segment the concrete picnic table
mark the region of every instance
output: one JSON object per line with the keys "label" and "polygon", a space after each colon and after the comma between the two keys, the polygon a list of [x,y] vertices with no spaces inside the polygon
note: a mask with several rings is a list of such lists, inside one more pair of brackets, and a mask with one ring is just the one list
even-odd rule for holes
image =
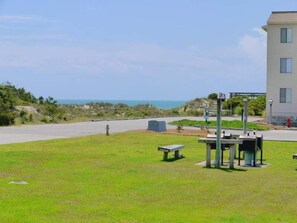
{"label": "concrete picnic table", "polygon": [[[223,144],[223,145],[227,144],[230,146],[229,159],[229,167],[230,169],[234,169],[234,160],[236,149],[236,145],[238,144],[242,144],[243,142],[242,140],[238,139],[221,139],[221,144]],[[206,143],[206,167],[211,167],[211,144],[216,144],[217,139],[215,138],[201,138],[197,140],[200,143]]]}

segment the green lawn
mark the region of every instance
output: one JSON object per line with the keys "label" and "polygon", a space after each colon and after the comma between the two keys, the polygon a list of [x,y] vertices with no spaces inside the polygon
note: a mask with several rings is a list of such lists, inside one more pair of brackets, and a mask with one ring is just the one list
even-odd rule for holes
{"label": "green lawn", "polygon": [[[271,164],[268,168],[256,169],[251,168],[234,170],[206,168],[194,164],[205,159],[205,144],[197,144],[197,138],[189,136],[176,136],[153,133],[140,133],[131,132],[115,134],[109,136],[99,135],[88,137],[6,145],[0,145],[0,192],[1,196],[0,211],[0,222],[72,222],[182,222],[244,222],[296,222],[297,216],[297,160],[292,160],[292,154],[297,152],[297,143],[279,142],[264,142],[264,154],[265,162]],[[169,162],[162,161],[162,152],[157,151],[157,145],[183,144],[187,147],[181,152],[186,158]],[[13,185],[8,182],[21,180],[28,182],[28,185]]]}

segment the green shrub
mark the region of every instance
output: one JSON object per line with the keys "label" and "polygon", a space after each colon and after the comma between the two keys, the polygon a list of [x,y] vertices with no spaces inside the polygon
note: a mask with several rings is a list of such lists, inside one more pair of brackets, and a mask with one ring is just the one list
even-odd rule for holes
{"label": "green shrub", "polygon": [[12,112],[8,113],[1,113],[0,116],[0,126],[7,126],[15,123],[15,114]]}
{"label": "green shrub", "polygon": [[19,115],[20,115],[22,122],[23,125],[27,120],[27,116],[26,118],[27,112],[26,110],[21,110]]}
{"label": "green shrub", "polygon": [[177,126],[177,130],[179,133],[182,129],[183,131],[183,125],[178,124]]}
{"label": "green shrub", "polygon": [[240,115],[242,114],[242,110],[243,108],[239,106],[235,107],[233,110],[233,114]]}
{"label": "green shrub", "polygon": [[30,114],[29,117],[29,121],[32,122],[33,122],[33,114]]}
{"label": "green shrub", "polygon": [[104,116],[103,112],[98,112],[96,116],[99,117],[104,117]]}
{"label": "green shrub", "polygon": [[43,116],[41,120],[41,122],[48,123],[49,121],[49,117],[47,116]]}
{"label": "green shrub", "polygon": [[179,111],[177,109],[173,109],[175,110],[172,110],[172,114],[177,115],[179,114]]}
{"label": "green shrub", "polygon": [[189,110],[188,112],[187,110],[187,115],[194,116],[202,116],[203,115],[203,111],[201,110]]}

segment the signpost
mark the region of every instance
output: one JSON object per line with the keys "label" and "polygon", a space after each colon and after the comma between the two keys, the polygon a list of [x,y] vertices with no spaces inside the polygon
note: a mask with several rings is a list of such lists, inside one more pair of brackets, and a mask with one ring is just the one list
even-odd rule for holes
{"label": "signpost", "polygon": [[207,107],[209,106],[205,107],[204,112],[204,117],[206,124],[208,122],[209,112],[209,107]]}

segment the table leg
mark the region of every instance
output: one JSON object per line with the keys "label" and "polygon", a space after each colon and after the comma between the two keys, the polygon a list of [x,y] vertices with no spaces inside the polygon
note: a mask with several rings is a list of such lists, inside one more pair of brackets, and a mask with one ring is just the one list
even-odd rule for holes
{"label": "table leg", "polygon": [[175,153],[175,155],[174,155],[176,159],[180,158],[179,151],[180,150],[176,150]]}
{"label": "table leg", "polygon": [[236,145],[234,144],[235,145],[230,145],[229,160],[229,167],[230,169],[234,169],[234,158],[236,150]]}
{"label": "table leg", "polygon": [[168,152],[165,152],[164,150],[163,160],[167,160],[168,158]]}
{"label": "table leg", "polygon": [[253,159],[253,166],[256,167],[256,155],[257,149],[254,150]]}
{"label": "table leg", "polygon": [[210,144],[207,143],[206,146],[206,167],[211,167],[211,148]]}

